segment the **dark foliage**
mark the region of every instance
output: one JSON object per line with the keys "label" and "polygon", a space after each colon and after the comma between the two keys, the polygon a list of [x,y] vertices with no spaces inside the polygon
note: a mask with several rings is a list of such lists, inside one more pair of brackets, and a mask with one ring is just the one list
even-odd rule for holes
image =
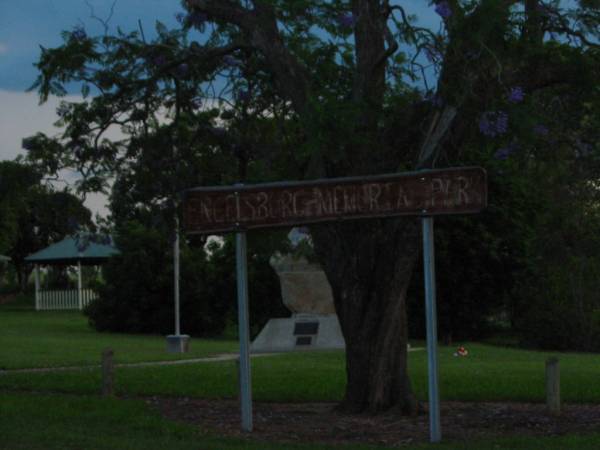
{"label": "dark foliage", "polygon": [[[148,228],[138,222],[129,222],[118,229],[116,243],[122,254],[111,259],[104,269],[105,282],[99,287],[100,297],[85,310],[92,326],[100,331],[171,334],[174,329],[173,276],[172,246],[167,233],[155,228]],[[228,322],[237,320],[236,309],[235,249],[229,239],[224,245],[212,244],[206,252],[202,247],[181,246],[181,270],[180,305],[182,332],[198,336],[214,336],[222,333]],[[251,240],[249,244],[249,290],[252,331],[257,332],[271,316],[284,315],[278,279],[267,261],[272,250],[264,242],[269,240]]]}

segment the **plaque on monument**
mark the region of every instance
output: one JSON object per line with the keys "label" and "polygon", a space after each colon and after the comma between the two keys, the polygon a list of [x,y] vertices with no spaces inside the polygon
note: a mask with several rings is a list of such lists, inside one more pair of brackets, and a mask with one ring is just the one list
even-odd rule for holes
{"label": "plaque on monument", "polygon": [[294,335],[316,335],[318,332],[319,322],[296,322],[294,329]]}

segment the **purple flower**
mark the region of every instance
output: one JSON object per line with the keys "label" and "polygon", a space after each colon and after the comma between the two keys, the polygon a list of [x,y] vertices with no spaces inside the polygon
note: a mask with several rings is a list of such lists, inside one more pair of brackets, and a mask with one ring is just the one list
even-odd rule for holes
{"label": "purple flower", "polygon": [[508,116],[505,112],[501,111],[494,112],[492,111],[488,111],[483,113],[480,117],[479,122],[479,128],[482,134],[488,137],[494,137],[505,134],[508,130]]}
{"label": "purple flower", "polygon": [[351,14],[340,14],[336,19],[336,20],[341,27],[348,28],[352,28],[356,25],[357,19],[354,15],[350,13]]}
{"label": "purple flower", "polygon": [[187,63],[183,63],[176,67],[175,73],[178,78],[185,78],[189,73],[189,67]]}
{"label": "purple flower", "polygon": [[75,238],[75,244],[78,251],[79,252],[84,252],[90,245],[90,240],[89,236],[90,235],[77,233],[76,237]]}
{"label": "purple flower", "polygon": [[83,40],[87,38],[87,35],[83,27],[79,26],[74,28],[74,29],[71,33],[71,37],[76,40]]}
{"label": "purple flower", "polygon": [[575,152],[576,158],[583,158],[588,157],[591,155],[593,148],[591,144],[584,142],[580,139],[578,138],[575,143]]}
{"label": "purple flower", "polygon": [[196,109],[200,109],[201,108],[203,103],[202,100],[203,99],[197,98],[193,99],[192,98],[191,104],[192,108]]}
{"label": "purple flower", "polygon": [[543,3],[538,3],[536,7],[536,10],[538,14],[544,17],[546,17],[550,15],[550,13],[546,6],[547,5],[541,4]]}
{"label": "purple flower", "polygon": [[152,64],[159,67],[162,66],[167,63],[167,60],[165,56],[163,55],[158,55],[152,58]]}
{"label": "purple flower", "polygon": [[541,124],[536,124],[533,129],[534,134],[535,134],[539,136],[548,136],[549,134],[549,130],[545,125]]}
{"label": "purple flower", "polygon": [[508,96],[508,101],[512,103],[519,103],[523,101],[525,95],[522,88],[517,86],[512,88],[511,89]]}
{"label": "purple flower", "polygon": [[495,158],[501,160],[505,160],[514,152],[519,148],[518,144],[514,141],[508,145],[497,150],[495,154],[494,155]]}
{"label": "purple flower", "polygon": [[494,158],[501,160],[506,160],[508,157],[510,153],[509,149],[507,148],[501,148],[494,154]]}
{"label": "purple flower", "polygon": [[430,93],[426,98],[425,100],[431,103],[434,107],[441,108],[444,104],[444,102],[442,98],[437,94]]}
{"label": "purple flower", "polygon": [[425,51],[425,55],[427,60],[432,63],[437,62],[435,61],[439,59],[439,52],[434,48],[426,48]]}
{"label": "purple flower", "polygon": [[446,0],[442,0],[444,1],[437,2],[435,8],[435,12],[439,15],[445,20],[452,16],[452,10],[449,4]]}
{"label": "purple flower", "polygon": [[241,90],[237,92],[235,98],[239,101],[245,102],[249,100],[250,100],[251,96],[249,91],[245,90]]}

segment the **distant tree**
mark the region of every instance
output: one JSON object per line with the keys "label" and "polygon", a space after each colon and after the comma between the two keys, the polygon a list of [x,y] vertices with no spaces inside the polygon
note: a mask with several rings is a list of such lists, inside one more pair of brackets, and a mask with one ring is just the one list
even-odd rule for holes
{"label": "distant tree", "polygon": [[38,185],[42,176],[30,167],[11,161],[2,161],[0,164],[0,253],[6,253],[14,242],[18,226],[18,218],[19,212],[25,208],[25,194]]}
{"label": "distant tree", "polygon": [[85,207],[80,199],[68,192],[56,191],[42,183],[42,174],[30,166],[15,161],[1,161],[0,167],[0,229],[5,253],[11,257],[21,289],[25,289],[28,277],[32,269],[25,261],[25,257],[77,231],[79,226],[94,227],[91,217],[91,212]]}
{"label": "distant tree", "polygon": [[[180,152],[172,162],[190,167],[193,178],[179,177],[182,188],[192,181],[202,184],[365,175],[477,161],[510,160],[520,146],[526,152],[537,145],[533,120],[560,87],[579,100],[597,90],[598,69],[599,5],[594,1],[567,2],[532,0],[442,0],[430,3],[444,24],[438,32],[416,26],[401,4],[385,0],[321,1],[307,0],[187,0],[180,15],[181,29],[171,30],[157,22],[157,38],[149,42],[141,32],[89,37],[80,29],[66,34],[62,47],[43,50],[38,65],[40,76],[36,85],[43,101],[51,94],[63,95],[65,82],[81,82],[84,96],[94,89],[99,94],[80,103],[63,103],[59,111],[66,130],[58,140],[39,135],[30,141],[30,158],[49,171],[75,166],[85,173],[82,189],[101,187],[107,177],[134,169],[157,182],[165,165],[144,141],[146,136],[159,136],[164,122],[169,124],[173,144],[164,155]],[[346,344],[347,387],[342,407],[350,411],[378,411],[393,407],[411,413],[417,408],[407,371],[405,295],[419,254],[419,222],[413,219],[393,219],[311,226],[316,253],[329,279]],[[113,125],[121,126],[129,137],[116,143],[104,139],[105,132]],[[424,74],[429,71],[435,79],[432,88]],[[201,168],[189,161],[202,161],[205,165]],[[579,110],[576,100],[568,107]],[[537,113],[527,119],[525,111]]]}

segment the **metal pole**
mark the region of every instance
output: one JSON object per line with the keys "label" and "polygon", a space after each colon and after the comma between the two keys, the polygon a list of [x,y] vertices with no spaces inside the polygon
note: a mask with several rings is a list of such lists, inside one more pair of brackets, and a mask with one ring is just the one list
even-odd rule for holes
{"label": "metal pole", "polygon": [[36,310],[40,310],[40,279],[39,268],[39,264],[35,264],[35,270],[34,274],[35,280],[35,304]]}
{"label": "metal pole", "polygon": [[422,222],[423,248],[426,312],[428,367],[429,414],[430,430],[430,442],[441,442],[441,435],[439,401],[438,379],[437,356],[437,330],[435,266],[434,235],[433,217],[423,217]]}
{"label": "metal pole", "polygon": [[173,252],[174,254],[174,297],[175,319],[175,335],[180,337],[180,291],[179,287],[180,279],[180,257],[179,234],[179,223],[177,214],[175,214],[175,222],[174,229],[175,235]]}
{"label": "metal pole", "polygon": [[78,260],[78,306],[79,310],[83,309],[82,288],[82,271],[81,260]]}
{"label": "metal pole", "polygon": [[240,369],[239,378],[240,382],[241,404],[242,431],[251,432],[253,428],[251,386],[251,377],[249,351],[249,326],[248,303],[247,263],[246,232],[238,232],[236,235],[236,270],[238,302],[238,324],[240,348]]}

